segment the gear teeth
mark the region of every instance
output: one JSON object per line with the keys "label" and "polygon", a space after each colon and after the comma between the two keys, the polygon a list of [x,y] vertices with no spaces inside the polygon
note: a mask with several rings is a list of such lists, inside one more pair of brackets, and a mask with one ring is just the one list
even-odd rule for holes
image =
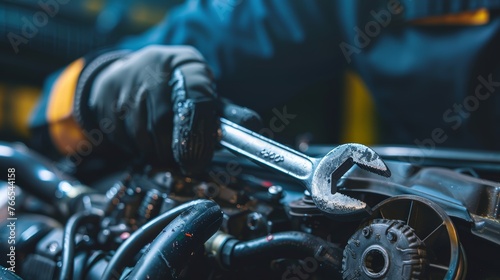
{"label": "gear teeth", "polygon": [[[369,246],[376,245],[380,246],[386,250],[394,250],[389,255],[400,255],[401,258],[389,260],[393,262],[397,261],[401,262],[401,266],[389,266],[392,267],[405,267],[399,273],[388,268],[387,275],[383,278],[390,278],[399,275],[399,278],[410,279],[426,279],[428,263],[425,244],[418,237],[413,229],[404,222],[399,220],[375,219],[362,225],[349,240],[344,250],[342,262],[342,271],[343,279],[371,279],[362,269],[362,266],[371,266],[371,262],[366,260],[362,260],[363,253]],[[387,241],[389,231],[394,235],[395,241]]]}

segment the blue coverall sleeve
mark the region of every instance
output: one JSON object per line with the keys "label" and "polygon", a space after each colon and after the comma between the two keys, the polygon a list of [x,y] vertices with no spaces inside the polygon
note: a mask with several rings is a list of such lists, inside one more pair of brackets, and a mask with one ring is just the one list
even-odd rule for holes
{"label": "blue coverall sleeve", "polygon": [[[282,102],[299,90],[339,68],[345,60],[338,57],[339,26],[334,19],[334,2],[327,0],[189,0],[170,12],[161,23],[144,34],[127,38],[112,48],[114,50],[137,50],[148,45],[156,44],[169,45],[190,45],[198,49],[204,56],[214,72],[218,94],[236,103],[257,110],[265,110]],[[72,98],[81,78],[80,72],[89,69],[105,55],[101,51],[87,56],[50,79],[44,89],[43,100],[32,118],[32,129],[42,131],[39,143],[45,146],[52,141],[61,153],[83,138],[82,128],[72,115]],[[56,117],[49,108],[59,108],[60,113]],[[62,132],[73,130],[70,139]]]}
{"label": "blue coverall sleeve", "polygon": [[192,45],[202,53],[215,73],[219,93],[237,103],[258,109],[267,107],[286,98],[303,87],[335,70],[345,60],[338,58],[339,27],[335,19],[333,1],[319,0],[201,0],[188,1],[171,12],[162,23],[142,36],[127,38],[119,47],[136,49],[152,44],[183,45]]}

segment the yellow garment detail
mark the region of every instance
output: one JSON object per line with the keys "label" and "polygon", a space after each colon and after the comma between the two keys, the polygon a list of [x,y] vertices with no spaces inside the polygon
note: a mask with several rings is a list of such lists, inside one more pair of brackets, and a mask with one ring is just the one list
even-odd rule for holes
{"label": "yellow garment detail", "polygon": [[419,19],[412,21],[412,23],[420,25],[483,25],[489,23],[490,14],[488,10],[484,8],[482,8],[475,11],[469,11],[455,14],[451,14],[439,16],[435,16]]}
{"label": "yellow garment detail", "polygon": [[347,71],[345,77],[344,103],[343,110],[343,127],[341,133],[341,142],[344,143],[354,142],[369,145],[374,145],[377,141],[377,126],[375,106],[371,95],[369,91],[359,75],[351,71]]}
{"label": "yellow garment detail", "polygon": [[72,154],[77,150],[78,144],[82,142],[85,138],[81,128],[72,116],[75,90],[76,88],[79,75],[84,66],[84,59],[79,59],[71,64],[64,70],[55,83],[52,89],[46,114],[47,119],[49,126],[49,131],[52,141],[57,149],[63,154]]}
{"label": "yellow garment detail", "polygon": [[32,112],[38,102],[40,95],[41,89],[35,87],[4,83],[6,84],[0,84],[0,108],[3,108],[0,111],[0,130],[4,133],[8,134],[9,139],[15,139],[17,140],[28,139],[30,135],[29,130],[29,123]]}
{"label": "yellow garment detail", "polygon": [[10,104],[13,114],[11,117],[11,125],[14,131],[18,134],[24,138],[29,138],[30,135],[29,130],[29,123],[32,112],[39,100],[41,89],[36,87],[21,86],[19,87],[15,87],[10,90],[11,100]]}

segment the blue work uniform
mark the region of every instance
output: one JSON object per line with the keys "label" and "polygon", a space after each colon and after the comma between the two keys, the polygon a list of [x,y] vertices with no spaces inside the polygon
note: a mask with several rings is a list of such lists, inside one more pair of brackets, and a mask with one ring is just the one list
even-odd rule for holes
{"label": "blue work uniform", "polygon": [[[500,1],[458,0],[377,0],[373,1],[281,0],[200,0],[187,2],[170,12],[163,22],[144,34],[126,39],[112,49],[136,50],[151,44],[178,45],[192,45],[202,53],[215,74],[218,93],[241,105],[263,112],[279,105],[301,90],[326,77],[340,80],[346,70],[352,72],[365,91],[369,92],[377,114],[379,133],[378,143],[415,145],[430,149],[437,147],[457,147],[496,150],[500,150],[500,127],[495,123],[500,117],[500,59],[497,53],[500,48]],[[81,70],[102,53],[96,52],[76,62],[47,80],[43,100],[33,118],[32,127],[40,133],[40,143],[54,143],[61,134],[54,131],[70,126],[78,131],[78,124],[72,120],[71,97]],[[342,104],[340,89],[329,92],[334,98],[324,99],[332,103],[332,110],[337,110]],[[374,117],[360,110],[355,118],[367,122]],[[320,105],[324,100],[312,100],[303,107]],[[48,109],[60,107],[62,112],[52,114]]]}

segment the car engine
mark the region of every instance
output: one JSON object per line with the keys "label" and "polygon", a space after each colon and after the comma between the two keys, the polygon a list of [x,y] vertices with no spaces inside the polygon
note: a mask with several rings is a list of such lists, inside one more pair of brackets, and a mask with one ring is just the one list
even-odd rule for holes
{"label": "car engine", "polygon": [[[179,172],[143,166],[106,175],[86,187],[64,172],[52,162],[21,144],[2,142],[0,146],[1,186],[2,195],[0,221],[1,279],[18,279],[11,271],[23,279],[284,279],[292,280],[317,279],[500,279],[500,154],[471,151],[437,149],[423,157],[416,157],[418,148],[385,146],[373,147],[390,168],[392,175],[387,178],[370,173],[356,166],[349,169],[337,184],[337,191],[366,203],[368,210],[356,215],[339,216],[325,215],[315,204],[309,191],[292,179],[265,169],[254,163],[223,150],[216,152],[212,165],[206,175],[199,178],[182,176]],[[312,146],[306,152],[310,155],[323,155],[334,147]]]}

